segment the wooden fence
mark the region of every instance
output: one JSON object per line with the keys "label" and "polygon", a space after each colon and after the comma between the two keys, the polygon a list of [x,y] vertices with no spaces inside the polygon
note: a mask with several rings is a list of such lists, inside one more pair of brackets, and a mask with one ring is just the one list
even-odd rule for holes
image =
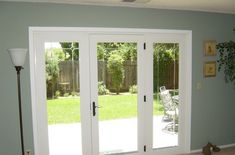
{"label": "wooden fence", "polygon": [[[79,92],[79,62],[77,61],[63,61],[59,63],[59,70],[60,70],[57,84],[57,88],[61,91],[63,91],[60,93],[70,92],[68,93],[75,91],[75,92]],[[154,85],[156,85],[160,86],[164,85],[169,89],[178,88],[178,63],[176,64],[172,64],[167,65],[169,66],[165,68],[164,74],[160,75],[159,77],[160,79],[154,81]],[[136,62],[130,61],[125,61],[124,64],[124,78],[122,83],[121,92],[125,92],[128,91],[130,86],[138,84],[137,83],[137,66]],[[107,69],[107,63],[104,61],[98,61],[98,81],[103,81],[106,86],[106,88],[110,90],[111,92],[115,90],[112,86],[112,78]]]}

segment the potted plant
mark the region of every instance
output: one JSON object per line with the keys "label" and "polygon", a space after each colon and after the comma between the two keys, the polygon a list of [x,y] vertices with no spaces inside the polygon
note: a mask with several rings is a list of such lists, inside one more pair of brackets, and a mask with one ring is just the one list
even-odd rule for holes
{"label": "potted plant", "polygon": [[[235,42],[233,41],[230,41],[226,42],[218,43],[216,47],[219,53],[219,59],[217,60],[218,64],[218,71],[223,71],[224,73],[225,81],[227,82],[231,82],[235,84]],[[234,30],[235,32],[235,29]]]}

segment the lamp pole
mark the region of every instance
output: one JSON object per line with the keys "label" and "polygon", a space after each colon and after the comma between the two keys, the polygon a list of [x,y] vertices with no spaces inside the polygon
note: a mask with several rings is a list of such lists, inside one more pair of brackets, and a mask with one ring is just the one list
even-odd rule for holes
{"label": "lamp pole", "polygon": [[21,144],[22,155],[24,155],[24,140],[23,131],[23,127],[22,112],[21,97],[21,92],[20,77],[20,72],[22,68],[23,70],[23,67],[21,66],[15,66],[15,68],[17,72],[17,77],[18,93],[18,98],[19,108],[19,112],[20,128]]}
{"label": "lamp pole", "polygon": [[24,68],[22,67],[24,64],[27,51],[27,49],[19,48],[10,48],[12,49],[8,49],[9,54],[11,58],[12,62],[15,67],[17,74],[17,78],[18,94],[19,113],[20,129],[21,146],[22,155],[24,155],[25,151],[24,148],[24,144],[23,127],[23,123],[22,112],[21,95],[21,88],[20,75],[20,71]]}

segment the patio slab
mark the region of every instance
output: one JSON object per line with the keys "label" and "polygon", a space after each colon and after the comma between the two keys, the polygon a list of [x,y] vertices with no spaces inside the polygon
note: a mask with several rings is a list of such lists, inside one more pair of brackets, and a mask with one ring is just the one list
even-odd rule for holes
{"label": "patio slab", "polygon": [[[128,119],[122,119],[105,121],[101,121],[99,125],[100,151],[105,153],[99,153],[102,154],[113,153],[118,152],[122,152],[137,151],[137,119],[133,118]],[[75,155],[82,155],[81,140],[81,123],[74,123],[72,124],[67,124],[49,125],[48,129],[49,131],[49,141],[50,155],[64,155],[68,154]],[[176,133],[172,133],[168,132],[164,129],[169,122],[162,122],[162,116],[155,116],[153,125],[154,129],[153,138],[154,139],[153,144],[153,148],[161,148],[173,146],[177,146],[178,136]]]}

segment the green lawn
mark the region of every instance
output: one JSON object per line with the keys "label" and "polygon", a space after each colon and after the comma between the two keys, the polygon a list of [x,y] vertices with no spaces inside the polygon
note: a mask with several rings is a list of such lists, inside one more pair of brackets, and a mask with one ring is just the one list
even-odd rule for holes
{"label": "green lawn", "polygon": [[[137,116],[137,95],[135,94],[126,94],[124,95],[107,95],[99,96],[99,104],[102,108],[99,109],[99,120],[106,120],[122,118],[129,118]],[[79,97],[77,98],[65,98],[61,99],[47,100],[48,122],[49,124],[66,123],[80,122],[80,99]],[[156,96],[154,96],[154,115],[156,115],[163,114],[163,110],[162,105],[160,105],[158,101]]]}

